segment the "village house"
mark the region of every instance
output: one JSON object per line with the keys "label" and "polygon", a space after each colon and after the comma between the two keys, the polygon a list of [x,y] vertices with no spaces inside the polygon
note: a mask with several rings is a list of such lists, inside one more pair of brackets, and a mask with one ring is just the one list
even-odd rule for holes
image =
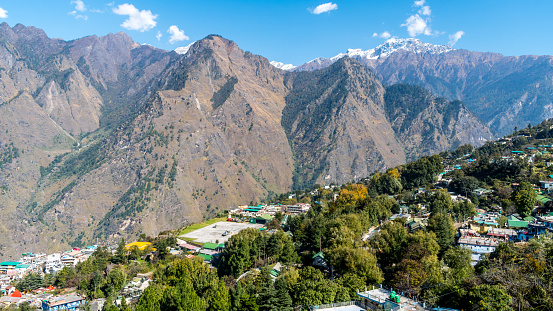
{"label": "village house", "polygon": [[17,265],[21,264],[21,262],[15,262],[7,261],[5,262],[0,262],[0,274],[4,274],[11,275],[15,274],[15,269]]}
{"label": "village house", "polygon": [[471,264],[474,266],[481,258],[481,254],[488,254],[494,252],[499,242],[497,239],[492,239],[481,237],[473,237],[466,236],[459,238],[458,243],[462,247],[470,249],[472,253],[471,258]]}
{"label": "village house", "polygon": [[47,299],[43,300],[42,305],[42,310],[45,311],[70,310],[69,311],[79,310],[79,307],[86,302],[84,297],[79,295],[73,294],[58,296],[54,296]]}

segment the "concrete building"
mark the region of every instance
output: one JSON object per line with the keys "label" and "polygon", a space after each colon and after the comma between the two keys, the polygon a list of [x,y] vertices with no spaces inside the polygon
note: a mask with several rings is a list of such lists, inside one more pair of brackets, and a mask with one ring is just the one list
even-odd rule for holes
{"label": "concrete building", "polygon": [[463,247],[470,249],[472,253],[471,259],[473,267],[479,261],[482,254],[488,254],[493,252],[496,248],[499,243],[499,241],[495,239],[491,239],[480,237],[470,237],[466,236],[459,239],[458,244]]}
{"label": "concrete building", "polygon": [[70,294],[72,295],[57,296],[47,299],[42,302],[42,311],[50,311],[67,310],[71,311],[78,310],[81,305],[85,304],[85,298],[79,295]]}
{"label": "concrete building", "polygon": [[454,311],[455,309],[440,308],[436,309],[432,308],[422,301],[417,301],[404,296],[394,291],[383,288],[374,288],[370,290],[365,289],[363,292],[357,291],[357,295],[362,298],[362,307],[367,310],[382,310],[405,311],[412,311],[447,310]]}

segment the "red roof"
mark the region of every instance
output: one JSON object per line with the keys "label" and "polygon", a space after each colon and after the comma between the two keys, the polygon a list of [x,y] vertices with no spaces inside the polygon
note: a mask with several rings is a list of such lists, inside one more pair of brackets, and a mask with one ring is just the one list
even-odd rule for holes
{"label": "red roof", "polygon": [[179,245],[180,247],[185,248],[189,250],[194,250],[199,248],[201,247],[197,246],[191,244],[185,243],[183,243]]}
{"label": "red roof", "polygon": [[22,297],[21,293],[20,291],[16,289],[13,293],[8,296],[12,297]]}

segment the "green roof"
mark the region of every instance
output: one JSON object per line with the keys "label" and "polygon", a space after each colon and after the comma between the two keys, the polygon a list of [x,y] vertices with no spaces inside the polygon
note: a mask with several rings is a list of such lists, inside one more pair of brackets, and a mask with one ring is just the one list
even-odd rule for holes
{"label": "green roof", "polygon": [[544,204],[549,201],[551,201],[551,199],[545,196],[541,195],[537,195],[537,200]]}
{"label": "green roof", "polygon": [[211,261],[213,256],[212,255],[202,254],[197,255],[205,260],[210,261]]}
{"label": "green roof", "polygon": [[507,217],[507,220],[518,221],[519,221],[519,219],[513,215],[511,215]]}
{"label": "green roof", "polygon": [[218,245],[219,248],[223,248],[226,246],[224,245],[226,244],[222,243]]}
{"label": "green roof", "polygon": [[276,269],[271,269],[270,274],[275,277],[278,277],[279,273],[280,275],[279,271],[275,270]]}
{"label": "green roof", "polygon": [[522,151],[510,151],[513,153],[525,153]]}
{"label": "green roof", "polygon": [[257,219],[261,218],[265,220],[269,220],[269,221],[273,219],[273,216],[267,215],[268,214],[264,214],[262,215],[257,217],[256,219]]}
{"label": "green roof", "polygon": [[322,251],[320,252],[316,253],[318,254],[313,255],[312,259],[313,257],[313,259],[317,257],[320,257],[324,259],[324,256]]}
{"label": "green roof", "polygon": [[25,269],[31,266],[27,264],[20,264],[15,267],[17,270],[18,268]]}
{"label": "green roof", "polygon": [[531,221],[535,220],[535,218],[531,216],[528,216],[522,219],[525,221]]}
{"label": "green roof", "polygon": [[507,222],[509,227],[522,228],[526,228],[528,227],[528,223],[527,221],[513,220],[508,220]]}
{"label": "green roof", "polygon": [[215,250],[218,246],[218,244],[216,243],[212,243],[208,242],[203,245],[203,248],[206,249]]}
{"label": "green roof", "polygon": [[18,266],[16,265],[21,264],[21,262],[12,262],[6,261],[8,262],[0,262],[0,266]]}

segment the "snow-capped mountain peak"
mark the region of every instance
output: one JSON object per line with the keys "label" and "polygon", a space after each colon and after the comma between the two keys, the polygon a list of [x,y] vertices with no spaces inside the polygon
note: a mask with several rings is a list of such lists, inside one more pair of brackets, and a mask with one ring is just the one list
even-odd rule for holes
{"label": "snow-capped mountain peak", "polygon": [[395,38],[391,38],[384,42],[384,43],[369,51],[373,51],[373,55],[377,58],[387,57],[393,53],[398,51],[403,50],[415,53],[422,53],[439,54],[448,52],[453,50],[452,48],[446,45],[434,45],[429,43],[425,43],[418,39],[412,38],[401,39]]}
{"label": "snow-capped mountain peak", "polygon": [[174,51],[178,54],[183,55],[187,53],[192,46],[196,41],[195,41],[184,47],[177,47]]}
{"label": "snow-capped mountain peak", "polygon": [[300,66],[286,65],[280,62],[272,61],[271,64],[276,67],[281,69],[290,71],[299,70],[311,70],[325,67],[346,56],[358,59],[374,60],[388,57],[394,53],[401,51],[405,51],[420,54],[426,53],[435,54],[440,54],[449,52],[455,49],[445,45],[436,45],[422,42],[421,40],[413,38],[407,38],[403,39],[397,38],[390,38],[375,48],[367,50],[359,49],[348,49],[347,52],[339,54],[330,58],[326,58],[320,57],[312,60]]}
{"label": "snow-capped mountain peak", "polygon": [[375,48],[367,50],[357,49],[348,49],[346,53],[341,53],[331,58],[330,58],[333,62],[345,56],[358,58],[375,59],[384,58],[390,56],[392,53],[400,51],[407,51],[415,53],[423,53],[438,54],[448,52],[454,49],[445,45],[435,45],[428,43],[424,43],[418,39],[412,38],[403,39],[391,38]]}
{"label": "snow-capped mountain peak", "polygon": [[285,64],[281,62],[273,61],[271,61],[270,64],[275,67],[280,69],[288,71],[292,70],[297,67],[291,64]]}

